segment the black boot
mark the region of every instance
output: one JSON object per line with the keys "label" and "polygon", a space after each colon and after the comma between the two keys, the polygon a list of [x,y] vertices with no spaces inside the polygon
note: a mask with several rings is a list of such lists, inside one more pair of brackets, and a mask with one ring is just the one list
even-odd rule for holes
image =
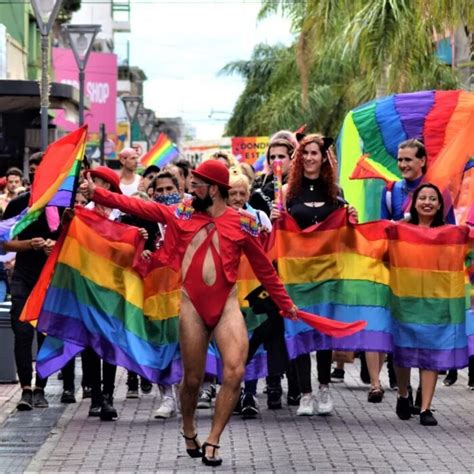
{"label": "black boot", "polygon": [[421,410],[422,399],[422,395],[421,386],[417,389],[415,400],[413,405],[412,414],[417,415],[419,415]]}
{"label": "black boot", "polygon": [[452,369],[448,371],[447,375],[443,381],[444,386],[450,386],[456,383],[458,375],[457,371],[456,369]]}
{"label": "black boot", "polygon": [[100,415],[101,410],[102,406],[102,396],[100,393],[98,394],[93,391],[91,393],[91,403],[88,414],[89,417],[99,417]]}
{"label": "black boot", "polygon": [[118,415],[116,410],[113,405],[113,395],[104,394],[103,396],[101,409],[100,412],[100,417],[102,421],[111,421],[117,419]]}
{"label": "black boot", "polygon": [[281,385],[281,376],[272,376],[267,378],[267,405],[269,409],[282,409],[282,404],[281,399],[283,391]]}

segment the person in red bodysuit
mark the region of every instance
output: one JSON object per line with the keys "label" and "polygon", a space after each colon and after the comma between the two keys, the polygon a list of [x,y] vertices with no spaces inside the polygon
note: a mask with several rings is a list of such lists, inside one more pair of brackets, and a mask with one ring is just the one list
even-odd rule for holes
{"label": "person in red bodysuit", "polygon": [[[242,252],[247,256],[256,275],[285,316],[296,318],[297,309],[287,294],[274,269],[264,252],[259,241],[256,222],[226,205],[229,186],[229,172],[223,164],[211,159],[201,164],[193,173],[191,184],[194,199],[173,207],[127,197],[96,188],[90,178],[80,189],[94,201],[152,221],[157,221],[167,225],[166,236],[159,255],[161,261],[177,271],[181,270],[183,277],[179,330],[184,373],[180,391],[183,430],[188,454],[192,457],[201,457],[204,464],[212,466],[220,465],[222,461],[217,452],[219,440],[238,398],[248,350],[248,335],[237,297],[236,282],[238,269]],[[207,350],[211,334],[215,337],[222,358],[223,368],[222,385],[216,400],[214,420],[207,440],[201,447],[197,439],[194,417],[200,385],[203,380]]]}

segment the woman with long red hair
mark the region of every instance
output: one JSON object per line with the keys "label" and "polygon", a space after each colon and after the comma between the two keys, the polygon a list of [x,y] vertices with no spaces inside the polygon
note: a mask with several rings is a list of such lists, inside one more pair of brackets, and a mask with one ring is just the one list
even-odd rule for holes
{"label": "woman with long red hair", "polygon": [[[301,229],[307,228],[326,219],[332,212],[347,204],[343,197],[340,189],[336,183],[337,173],[336,158],[331,146],[334,141],[319,134],[309,134],[301,140],[293,159],[288,182],[283,188],[284,199],[287,211],[295,220]],[[329,390],[332,355],[332,349],[323,349],[316,352],[319,387],[317,406],[313,397],[311,382],[311,363],[310,354],[303,354],[297,357],[291,365],[289,373],[289,400],[300,398],[297,415],[303,415],[310,416],[315,414],[324,415],[330,414],[333,408],[333,402]],[[272,212],[272,218],[278,218],[281,214],[275,208]],[[357,213],[354,208],[350,208],[350,212],[357,217]]]}

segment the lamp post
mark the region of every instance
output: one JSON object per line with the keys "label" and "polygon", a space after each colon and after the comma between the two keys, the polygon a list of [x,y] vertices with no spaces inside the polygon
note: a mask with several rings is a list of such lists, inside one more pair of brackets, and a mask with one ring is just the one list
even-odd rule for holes
{"label": "lamp post", "polygon": [[142,103],[142,97],[138,96],[122,96],[121,98],[123,102],[130,125],[130,146],[134,145],[133,144],[132,127],[135,120],[137,116],[138,111]]}
{"label": "lamp post", "polygon": [[41,69],[40,92],[41,133],[41,148],[44,152],[48,144],[48,118],[49,96],[49,79],[48,75],[49,63],[48,53],[49,49],[49,34],[62,4],[62,0],[31,0],[31,2],[41,37]]}
{"label": "lamp post", "polygon": [[84,92],[85,70],[90,52],[91,52],[94,40],[97,34],[101,29],[101,25],[67,25],[64,27],[75,58],[79,71],[79,90],[80,94],[79,101],[79,124],[81,127],[84,123]]}

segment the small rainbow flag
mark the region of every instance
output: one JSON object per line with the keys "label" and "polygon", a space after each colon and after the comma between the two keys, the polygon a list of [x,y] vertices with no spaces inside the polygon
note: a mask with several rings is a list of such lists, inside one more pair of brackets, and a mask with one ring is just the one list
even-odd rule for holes
{"label": "small rainbow flag", "polygon": [[263,171],[265,163],[266,154],[263,154],[259,156],[259,157],[255,162],[253,165],[255,172],[258,172]]}
{"label": "small rainbow flag", "polygon": [[27,210],[4,223],[0,230],[0,241],[8,240],[17,236],[32,223],[49,207],[70,207],[74,202],[74,197],[84,153],[87,135],[87,126],[83,126],[49,145],[35,174],[35,178],[30,195],[29,206]]}
{"label": "small rainbow flag", "polygon": [[160,133],[160,134],[156,142],[150,149],[141,159],[142,165],[145,167],[152,165],[163,167],[173,160],[179,156],[179,151],[177,147],[164,133]]}

